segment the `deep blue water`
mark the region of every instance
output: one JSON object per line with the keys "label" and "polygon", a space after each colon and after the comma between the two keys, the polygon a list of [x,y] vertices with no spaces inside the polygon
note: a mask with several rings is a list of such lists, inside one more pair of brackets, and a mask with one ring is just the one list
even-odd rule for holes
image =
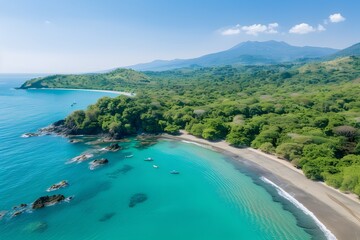
{"label": "deep blue water", "polygon": [[[205,239],[210,240],[255,239],[325,239],[324,235],[310,217],[279,195],[276,188],[260,180],[259,173],[243,165],[236,164],[228,157],[216,152],[191,144],[181,142],[162,140],[147,148],[138,148],[139,141],[132,139],[119,143],[124,149],[116,153],[108,152],[102,154],[99,150],[108,144],[93,144],[89,138],[80,143],[72,144],[66,138],[55,136],[45,136],[26,138],[20,137],[23,133],[32,132],[64,117],[76,109],[83,109],[103,96],[117,96],[109,93],[76,91],[44,90],[13,90],[30,76],[0,76],[0,211],[8,211],[6,216],[0,221],[0,240],[35,239],[157,239]],[[53,192],[75,197],[71,201],[33,211],[28,210],[19,216],[11,218],[12,207],[24,203],[30,204],[39,197],[49,194],[45,190],[53,184],[65,179],[70,183],[69,187]],[[72,158],[86,152],[94,153],[94,158],[107,157],[110,162],[107,166],[91,171],[88,162],[65,164]],[[147,200],[130,209],[129,202],[132,195],[139,193],[147,195]],[[175,169],[181,173],[174,176],[168,172]],[[143,161],[148,157],[153,157],[153,162]],[[75,100],[76,106],[70,106]],[[132,158],[125,157],[133,154]]]}

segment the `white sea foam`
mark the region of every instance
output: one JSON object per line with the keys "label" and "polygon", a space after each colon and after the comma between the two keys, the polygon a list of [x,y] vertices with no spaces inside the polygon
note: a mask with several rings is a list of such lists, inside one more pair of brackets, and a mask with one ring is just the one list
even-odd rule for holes
{"label": "white sea foam", "polygon": [[210,150],[210,147],[206,145],[195,142],[185,140],[181,140],[181,142],[188,143],[188,144],[192,144],[205,148],[209,148]]}
{"label": "white sea foam", "polygon": [[298,201],[292,196],[280,187],[268,179],[262,176],[263,177],[260,177],[261,180],[271,185],[276,188],[279,195],[286,199],[296,206],[298,208],[304,212],[304,213],[312,218],[320,229],[322,230],[328,240],[335,240],[337,239],[333,233],[328,229],[326,227],[316,216],[301,203]]}

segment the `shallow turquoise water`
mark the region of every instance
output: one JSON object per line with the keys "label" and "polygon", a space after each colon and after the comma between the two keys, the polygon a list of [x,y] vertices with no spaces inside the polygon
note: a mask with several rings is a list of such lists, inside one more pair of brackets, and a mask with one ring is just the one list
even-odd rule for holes
{"label": "shallow turquoise water", "polygon": [[[30,203],[40,196],[47,195],[46,190],[51,184],[67,179],[71,186],[52,193],[60,193],[66,196],[75,196],[71,202],[59,204],[12,218],[7,215],[0,223],[0,239],[124,239],[128,240],[137,239],[206,239],[210,240],[253,239],[324,239],[324,235],[310,218],[277,194],[275,189],[261,181],[259,172],[243,163],[236,163],[226,156],[192,144],[163,140],[148,148],[137,148],[137,141],[131,138],[129,142],[120,143],[124,149],[118,152],[101,154],[98,150],[107,145],[96,145],[85,143],[70,144],[66,138],[54,136],[46,136],[27,138],[20,137],[23,133],[34,131],[64,117],[73,110],[84,108],[102,96],[115,96],[107,93],[47,90],[12,90],[28,77],[10,76],[0,76],[0,210],[8,210],[21,203]],[[94,152],[96,157],[107,157],[111,163],[107,166],[90,172],[88,162],[77,164],[65,164],[68,160],[84,152]],[[145,193],[148,199],[132,208],[128,206],[130,197],[137,193]],[[44,223],[42,231],[32,231],[37,222]],[[179,175],[168,174],[173,169],[180,171]],[[146,157],[152,157],[154,162],[144,162]],[[70,106],[74,100],[78,103],[74,108]],[[124,158],[128,155],[135,155],[131,158]],[[153,168],[153,164],[159,165],[157,169]],[[129,171],[123,171],[125,166]]]}

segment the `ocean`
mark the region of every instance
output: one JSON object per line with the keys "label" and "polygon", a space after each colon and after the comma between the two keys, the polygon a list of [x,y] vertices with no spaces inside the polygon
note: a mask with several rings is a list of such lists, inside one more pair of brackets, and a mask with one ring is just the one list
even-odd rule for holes
{"label": "ocean", "polygon": [[[84,109],[102,96],[116,97],[112,93],[65,90],[14,90],[33,75],[0,75],[0,212],[6,213],[0,222],[0,240],[65,239],[121,239],[130,240],[157,239],[187,240],[198,239],[216,240],[257,239],[326,239],[324,232],[305,209],[301,208],[291,196],[267,179],[255,168],[245,162],[236,161],[229,156],[186,142],[170,140],[157,140],[145,146],[143,140],[129,138],[119,143],[123,150],[116,152],[101,151],[110,144],[97,142],[92,138],[80,137],[78,143],[70,143],[68,138],[51,135],[23,138],[24,133],[33,132],[65,117],[74,110]],[[13,207],[24,203],[29,206],[39,197],[54,194],[61,194],[74,197],[69,201],[36,210],[25,207],[21,215],[13,217]],[[89,170],[89,161],[100,158],[108,158],[109,164],[94,170]],[[68,180],[69,186],[50,193],[45,189],[63,180]],[[79,163],[69,163],[70,159],[85,153],[93,154],[92,159]],[[139,198],[130,205],[131,200],[134,196]],[[151,157],[154,161],[143,161]],[[174,170],[180,174],[170,174]]]}

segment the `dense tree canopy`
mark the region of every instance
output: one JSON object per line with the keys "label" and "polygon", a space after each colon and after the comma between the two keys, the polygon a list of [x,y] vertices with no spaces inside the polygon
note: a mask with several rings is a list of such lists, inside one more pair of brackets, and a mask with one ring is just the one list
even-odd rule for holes
{"label": "dense tree canopy", "polygon": [[49,77],[30,81],[23,86],[73,87],[131,91],[136,93],[136,97],[101,98],[96,104],[89,106],[86,111],[76,111],[66,118],[66,125],[76,133],[86,134],[97,133],[107,133],[114,137],[120,137],[143,132],[153,133],[166,132],[175,134],[181,129],[185,129],[193,135],[210,140],[226,139],[233,146],[251,146],[276,155],[290,161],[296,166],[303,169],[306,176],[315,180],[322,180],[335,187],[360,194],[360,137],[359,133],[360,123],[360,58],[348,57],[326,62],[297,65],[248,66],[238,67],[226,66],[222,67],[183,69],[161,72],[149,72],[139,73],[129,70],[118,70],[111,73],[77,77],[73,75]]}

